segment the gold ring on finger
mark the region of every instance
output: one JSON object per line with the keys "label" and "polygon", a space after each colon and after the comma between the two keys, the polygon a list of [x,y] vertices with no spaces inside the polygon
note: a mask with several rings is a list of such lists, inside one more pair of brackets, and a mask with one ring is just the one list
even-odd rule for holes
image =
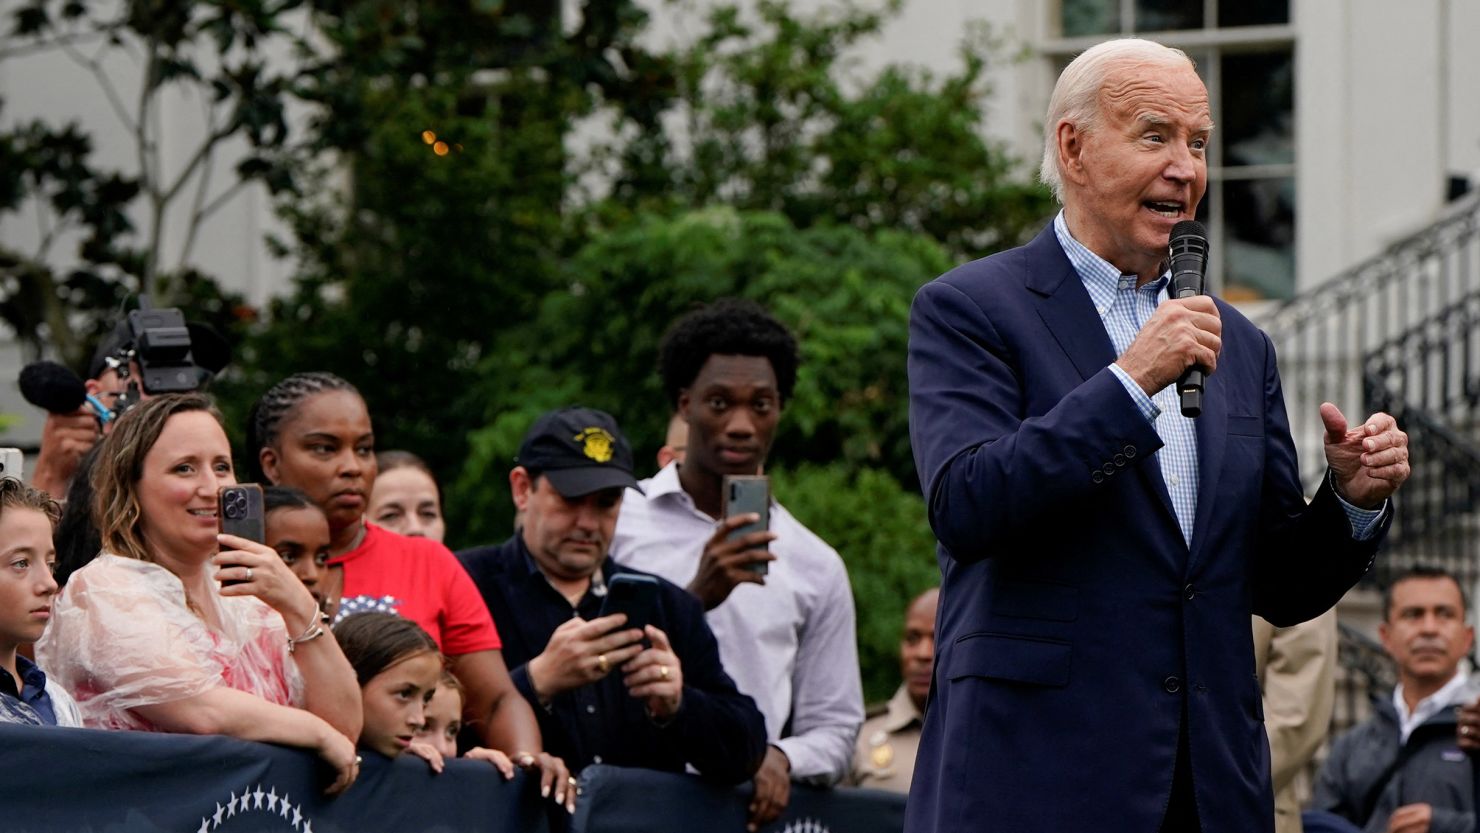
{"label": "gold ring on finger", "polygon": [[597,664],[599,671],[603,674],[609,673],[609,666],[607,658],[605,654],[600,654],[597,659]]}
{"label": "gold ring on finger", "polygon": [[246,567],[245,580],[249,582],[253,580],[253,574],[252,567]]}
{"label": "gold ring on finger", "polygon": [[665,665],[660,665],[659,670],[660,676],[662,680],[668,680],[670,676],[670,669]]}

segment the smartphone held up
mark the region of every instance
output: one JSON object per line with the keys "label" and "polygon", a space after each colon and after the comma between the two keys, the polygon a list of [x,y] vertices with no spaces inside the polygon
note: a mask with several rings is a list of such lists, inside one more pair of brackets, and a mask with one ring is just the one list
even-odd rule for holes
{"label": "smartphone held up", "polygon": [[627,619],[620,629],[643,629],[652,622],[655,608],[658,603],[659,581],[653,576],[625,573],[614,576],[607,586],[607,593],[597,618],[619,613],[626,613]]}
{"label": "smartphone held up", "polygon": [[[759,516],[758,520],[735,528],[728,537],[732,539],[756,532],[766,532],[769,528],[770,492],[768,479],[765,475],[743,476],[728,475],[723,478],[722,491],[722,514],[725,519],[741,515],[754,514]],[[766,575],[768,571],[768,562],[758,561],[747,568],[761,575]]]}
{"label": "smartphone held up", "polygon": [[[247,539],[259,543],[265,542],[265,517],[263,492],[260,485],[253,482],[220,487],[218,494],[218,525],[220,532]],[[222,586],[228,586],[244,583],[240,580],[222,580]]]}

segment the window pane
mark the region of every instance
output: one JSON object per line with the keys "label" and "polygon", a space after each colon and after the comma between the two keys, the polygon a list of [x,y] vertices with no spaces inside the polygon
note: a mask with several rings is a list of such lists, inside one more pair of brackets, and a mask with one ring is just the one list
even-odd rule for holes
{"label": "window pane", "polygon": [[1231,301],[1262,299],[1288,299],[1294,295],[1295,187],[1293,178],[1228,181],[1223,182],[1223,209],[1226,252],[1224,256],[1224,297]]}
{"label": "window pane", "polygon": [[1119,29],[1119,0],[1064,0],[1062,7],[1062,34],[1066,37],[1117,33]]}
{"label": "window pane", "polygon": [[1222,165],[1227,166],[1266,164],[1288,164],[1294,161],[1293,111],[1294,67],[1292,52],[1228,54],[1221,58],[1221,110],[1216,135],[1222,143]]}
{"label": "window pane", "polygon": [[1218,9],[1219,27],[1229,27],[1278,24],[1285,24],[1289,22],[1289,0],[1220,0]]}
{"label": "window pane", "polygon": [[1204,0],[1136,0],[1135,9],[1135,29],[1142,32],[1191,29],[1201,29],[1204,25]]}

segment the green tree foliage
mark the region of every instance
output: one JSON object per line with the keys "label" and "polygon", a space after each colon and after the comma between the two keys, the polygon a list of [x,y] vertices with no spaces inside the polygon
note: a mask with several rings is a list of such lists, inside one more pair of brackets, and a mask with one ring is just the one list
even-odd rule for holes
{"label": "green tree foliage", "polygon": [[293,295],[272,303],[268,325],[247,345],[239,383],[225,392],[237,414],[267,385],[292,372],[309,369],[332,370],[356,382],[369,401],[382,447],[407,447],[421,454],[440,472],[451,473],[465,459],[467,432],[498,412],[475,385],[474,370],[486,355],[518,349],[544,295],[559,285],[563,258],[578,245],[579,235],[565,213],[575,176],[568,168],[564,139],[599,100],[627,100],[629,83],[613,64],[641,65],[644,59],[634,43],[645,18],[632,3],[596,0],[580,5],[581,26],[569,33],[558,29],[558,3],[410,4],[385,1],[324,4],[315,20],[334,50],[301,77],[297,93],[316,106],[310,141],[279,156],[275,164],[295,178],[306,197],[283,206],[295,235],[281,247],[302,264]]}
{"label": "green tree foliage", "polygon": [[800,228],[829,223],[868,229],[890,229],[928,234],[959,256],[976,257],[1015,244],[1040,225],[1050,206],[1042,189],[1022,176],[1022,164],[997,143],[983,137],[984,104],[991,92],[984,77],[1008,48],[986,28],[974,27],[958,45],[960,69],[941,78],[916,67],[889,65],[871,76],[855,70],[853,59],[875,39],[898,1],[874,12],[848,3],[806,15],[784,0],[760,0],[749,14],[736,4],[710,6],[698,37],[666,58],[673,70],[674,96],[664,104],[681,129],[658,123],[597,152],[597,157],[617,159],[611,211],[677,206],[693,208],[719,203],[741,208],[781,212]]}
{"label": "green tree foliage", "polygon": [[847,564],[856,605],[859,652],[866,702],[886,700],[899,684],[899,649],[906,606],[920,592],[939,584],[940,576],[935,556],[935,540],[925,520],[924,501],[916,490],[903,488],[889,473],[873,468],[834,463],[824,465],[806,464],[796,469],[777,469],[773,475],[774,493],[790,512],[835,548]]}
{"label": "green tree foliage", "polygon": [[653,460],[674,404],[665,400],[655,371],[660,337],[673,320],[696,305],[724,296],[746,297],[764,304],[797,333],[803,357],[796,392],[787,405],[772,457],[783,465],[839,463],[850,468],[868,466],[913,489],[914,475],[908,440],[905,368],[908,306],[916,288],[951,266],[947,253],[927,236],[893,231],[866,232],[830,224],[799,230],[780,214],[713,208],[672,217],[646,215],[597,238],[569,259],[564,286],[547,294],[517,343],[486,356],[475,374],[483,400],[493,403],[489,425],[471,435],[471,452],[451,493],[456,516],[469,540],[491,540],[509,531],[506,473],[525,427],[542,410],[578,401],[616,414],[642,460]]}
{"label": "green tree foliage", "polygon": [[[283,146],[287,137],[285,106],[293,70],[270,70],[269,54],[307,47],[284,23],[302,2],[242,3],[231,0],[196,0],[190,3],[24,0],[8,14],[9,30],[0,37],[0,62],[11,62],[39,53],[60,53],[91,75],[121,128],[108,136],[128,143],[136,165],[127,171],[102,169],[91,160],[95,140],[75,124],[56,125],[40,120],[25,121],[0,131],[0,215],[24,212],[39,217],[39,243],[33,252],[0,245],[0,316],[34,354],[48,343],[73,367],[84,368],[93,338],[111,328],[126,296],[151,292],[157,305],[184,304],[191,315],[230,333],[242,317],[240,297],[220,291],[214,279],[191,265],[199,229],[217,210],[251,182],[281,193],[292,185],[260,156]],[[170,134],[171,143],[185,142],[184,164],[167,167],[160,149],[166,139],[158,113],[168,92],[200,105],[205,128],[198,140]],[[244,141],[250,150],[225,184],[211,178],[223,143]],[[184,212],[178,239],[167,241],[164,227],[171,212]],[[119,67],[137,68],[137,83],[131,88],[117,72]]]}

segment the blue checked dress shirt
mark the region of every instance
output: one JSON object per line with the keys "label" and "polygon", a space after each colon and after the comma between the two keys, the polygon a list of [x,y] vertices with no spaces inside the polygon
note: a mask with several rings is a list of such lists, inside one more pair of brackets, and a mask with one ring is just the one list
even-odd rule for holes
{"label": "blue checked dress shirt", "polygon": [[[1059,242],[1081,280],[1112,341],[1117,357],[1125,352],[1167,293],[1170,271],[1138,288],[1136,275],[1122,275],[1117,268],[1076,241],[1069,232],[1062,210],[1055,218],[1054,229]],[[1109,366],[1144,416],[1153,423],[1164,444],[1154,455],[1168,490],[1180,530],[1190,549],[1198,498],[1198,455],[1194,420],[1182,416],[1175,385],[1168,385],[1151,397],[1116,363]],[[1355,541],[1370,538],[1385,507],[1375,510],[1362,510],[1336,495],[1351,522]]]}

